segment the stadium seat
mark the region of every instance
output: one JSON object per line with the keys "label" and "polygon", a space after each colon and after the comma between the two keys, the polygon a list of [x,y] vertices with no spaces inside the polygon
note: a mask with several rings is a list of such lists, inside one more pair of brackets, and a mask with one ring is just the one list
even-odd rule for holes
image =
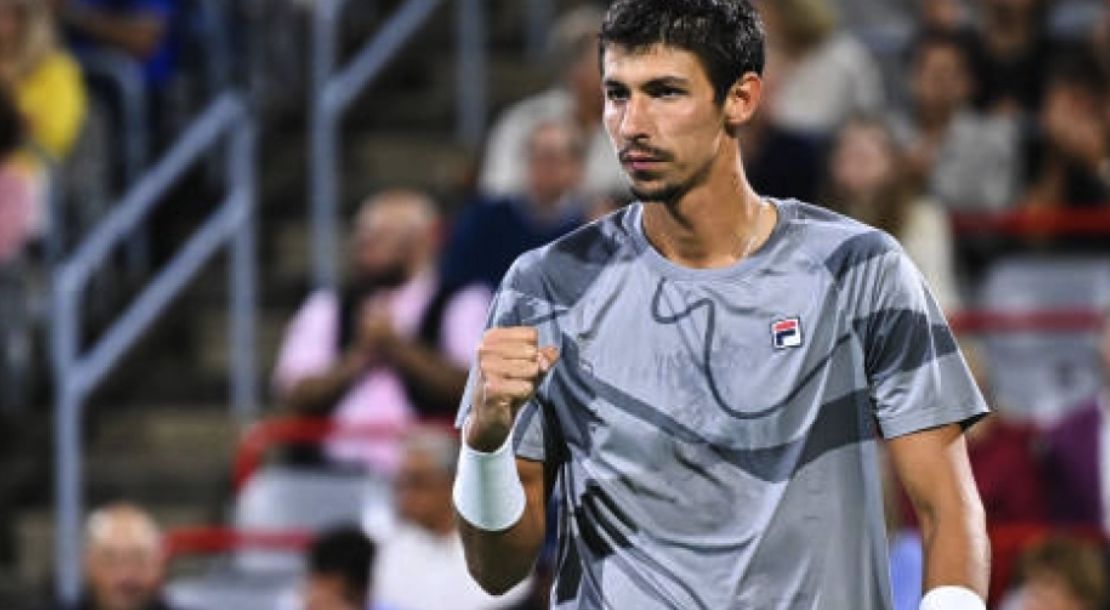
{"label": "stadium seat", "polygon": [[[256,473],[241,491],[235,503],[234,527],[243,530],[295,530],[318,531],[329,527],[355,523],[360,524],[372,534],[387,526],[391,518],[391,487],[386,479],[376,475],[274,466],[266,468]],[[236,567],[246,572],[283,573],[299,573],[304,562],[298,555],[286,552],[260,551],[240,551],[235,560]]]}
{"label": "stadium seat", "polygon": [[[1025,332],[989,334],[983,342],[989,357],[993,389],[1001,404],[1005,407],[1038,420],[1051,420],[1096,392],[1100,378],[1096,332]],[[988,271],[979,296],[979,306],[985,310],[1005,313],[1039,311],[1096,310],[1110,302],[1110,262],[1105,258],[1065,258],[1020,257],[1001,260]]]}

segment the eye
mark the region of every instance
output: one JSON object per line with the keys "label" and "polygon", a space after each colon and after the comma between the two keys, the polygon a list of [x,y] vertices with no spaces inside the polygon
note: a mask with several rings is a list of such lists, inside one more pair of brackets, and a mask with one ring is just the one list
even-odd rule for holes
{"label": "eye", "polygon": [[627,100],[628,96],[628,90],[620,87],[607,87],[605,90],[605,96],[607,100],[618,102]]}

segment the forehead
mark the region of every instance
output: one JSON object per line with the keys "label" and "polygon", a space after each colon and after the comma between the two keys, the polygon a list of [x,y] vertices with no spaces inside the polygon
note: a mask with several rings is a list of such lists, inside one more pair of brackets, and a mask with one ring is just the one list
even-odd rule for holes
{"label": "forehead", "polygon": [[604,47],[601,62],[602,78],[608,82],[618,82],[630,85],[666,78],[680,78],[691,82],[709,84],[709,78],[698,56],[692,52],[682,48],[659,43],[643,48],[632,49],[619,45],[610,44]]}

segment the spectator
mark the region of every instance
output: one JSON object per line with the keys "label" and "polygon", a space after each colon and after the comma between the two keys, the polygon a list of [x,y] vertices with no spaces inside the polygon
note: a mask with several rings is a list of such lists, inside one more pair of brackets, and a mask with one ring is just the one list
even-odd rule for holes
{"label": "spectator", "polygon": [[960,340],[960,347],[978,386],[987,400],[995,409],[991,417],[985,418],[965,434],[971,465],[989,523],[993,525],[1043,523],[1048,517],[1047,495],[1038,459],[1039,437],[1033,426],[1018,421],[1010,417],[1004,405],[999,405],[991,389],[987,368],[978,345],[966,340]]}
{"label": "spectator", "polygon": [[[357,215],[352,240],[351,276],[341,293],[321,292],[312,294],[287,329],[274,372],[274,383],[279,399],[297,414],[332,417],[341,428],[370,424],[406,426],[417,416],[451,416],[462,392],[473,350],[483,330],[490,294],[486,287],[450,285],[440,280],[436,270],[438,216],[432,201],[421,193],[397,190],[383,192],[364,203]],[[331,440],[325,450],[332,460],[371,466],[389,473],[397,464],[396,442],[362,442]]]}
{"label": "spectator", "polygon": [[564,15],[554,27],[549,47],[560,76],[560,82],[546,91],[517,103],[504,111],[491,129],[479,178],[479,188],[482,193],[498,197],[520,196],[527,191],[528,172],[525,160],[528,142],[539,124],[554,121],[565,122],[574,126],[586,136],[585,151],[584,190],[595,195],[606,195],[627,189],[623,173],[601,124],[603,104],[597,54],[597,38],[603,14],[599,8],[582,6]]}
{"label": "spectator", "polygon": [[1106,110],[1108,100],[1105,81],[1095,61],[1087,53],[1078,52],[1057,57],[1048,80],[1044,105],[1040,114],[1039,131],[1030,143],[1029,166],[1030,181],[1025,198],[1026,204],[1035,207],[1078,207],[1103,205],[1110,201],[1110,111]]}
{"label": "spectator", "polygon": [[371,573],[376,551],[374,544],[362,531],[355,527],[335,529],[321,534],[314,542],[308,552],[308,573],[303,593],[303,610],[385,610],[379,606],[368,606],[372,590]]}
{"label": "spectator", "polygon": [[79,67],[69,55],[56,46],[54,23],[44,0],[0,0],[0,82],[10,87],[17,105],[27,122],[31,139],[55,159],[62,160],[71,152],[81,131],[87,112],[87,100]]}
{"label": "spectator", "polygon": [[908,152],[910,176],[933,196],[950,207],[1000,209],[1013,204],[1018,183],[1018,123],[1010,117],[987,117],[979,115],[971,105],[975,88],[970,52],[959,33],[926,32],[920,35],[911,49],[910,73],[911,113],[897,116],[894,122],[895,132]]}
{"label": "spectator", "polygon": [[573,126],[563,122],[539,122],[528,138],[525,157],[528,183],[525,195],[490,199],[480,198],[469,205],[458,218],[444,255],[444,276],[453,284],[482,283],[495,288],[515,258],[521,253],[549,242],[584,223],[583,203],[578,191],[583,171],[584,153],[581,139]]}
{"label": "spectator", "polygon": [[744,135],[740,139],[741,150],[749,180],[758,192],[769,196],[783,198],[795,198],[805,201],[815,201],[823,173],[822,142],[808,134],[795,132],[776,124],[777,103],[779,99],[777,92],[780,82],[778,55],[772,54],[768,59],[764,72],[763,87],[764,104],[745,127]]}
{"label": "spectator", "polygon": [[1035,546],[1024,554],[1019,570],[1018,585],[1002,606],[1004,610],[1102,610],[1107,596],[1107,570],[1098,545],[1066,537],[1055,537]]}
{"label": "spectator", "polygon": [[23,142],[23,120],[6,88],[0,83],[0,269],[16,259],[31,236],[35,203],[33,194],[32,177],[15,157]]}
{"label": "spectator", "polygon": [[904,156],[886,125],[877,119],[862,117],[851,120],[842,127],[836,136],[830,153],[826,191],[823,202],[832,208],[885,231],[900,241],[911,259],[920,269],[942,309],[950,311],[958,307],[959,299],[956,285],[951,231],[944,213],[937,204],[920,196],[906,180]]}
{"label": "spectator", "polygon": [[978,32],[979,49],[976,80],[979,85],[976,97],[976,105],[981,111],[1011,115],[1023,114],[1034,115],[1040,107],[1048,72],[1048,61],[1056,49],[1047,32],[1047,13],[1049,0],[981,0],[980,28]]}
{"label": "spectator", "polygon": [[1110,445],[1107,441],[1110,437],[1110,307],[1104,314],[1100,351],[1103,374],[1102,390],[1087,402],[1079,406],[1046,431],[1045,479],[1048,484],[1053,519],[1060,523],[1085,525],[1100,528],[1110,534]]}
{"label": "spectator", "polygon": [[77,49],[82,50],[98,47],[119,51],[142,63],[147,84],[155,90],[163,89],[175,73],[177,61],[173,32],[174,20],[180,11],[179,0],[52,0],[57,13],[69,32]]}
{"label": "spectator", "polygon": [[760,3],[760,10],[765,20],[769,55],[778,55],[779,83],[774,103],[776,107],[775,120],[779,126],[792,131],[824,136],[830,134],[847,118],[858,113],[875,113],[882,109],[885,97],[880,70],[866,48],[849,34],[836,31],[836,16],[832,8],[822,0],[776,0]]}
{"label": "spectator", "polygon": [[80,603],[65,610],[170,610],[161,597],[165,567],[160,530],[151,516],[145,511],[133,505],[120,503],[104,507],[90,514],[86,525],[85,558],[86,590]]}
{"label": "spectator", "polygon": [[526,598],[530,584],[527,580],[499,598],[489,596],[469,577],[461,543],[455,525],[455,515],[451,498],[455,464],[459,448],[454,433],[445,429],[421,428],[406,439],[403,461],[395,480],[395,505],[399,520],[398,528],[381,544],[374,570],[375,598],[388,605],[409,610],[479,610],[510,607]]}

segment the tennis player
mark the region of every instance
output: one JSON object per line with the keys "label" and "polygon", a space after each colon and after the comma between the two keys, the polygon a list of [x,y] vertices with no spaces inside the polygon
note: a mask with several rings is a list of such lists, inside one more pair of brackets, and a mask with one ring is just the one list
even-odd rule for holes
{"label": "tennis player", "polygon": [[989,557],[983,510],[971,475],[962,430],[989,411],[929,290],[896,241],[882,232],[807,203],[762,197],[747,182],[738,141],[760,102],[764,47],[761,21],[747,0],[615,0],[600,34],[600,59],[605,95],[605,125],[639,202],[517,260],[499,289],[458,419],[465,435],[454,496],[471,574],[490,592],[505,591],[530,573],[544,537],[546,505],[557,495],[559,544],[551,607],[559,609],[888,610],[891,598],[877,453],[883,442],[920,519],[926,564],[924,610],[983,610]]}

